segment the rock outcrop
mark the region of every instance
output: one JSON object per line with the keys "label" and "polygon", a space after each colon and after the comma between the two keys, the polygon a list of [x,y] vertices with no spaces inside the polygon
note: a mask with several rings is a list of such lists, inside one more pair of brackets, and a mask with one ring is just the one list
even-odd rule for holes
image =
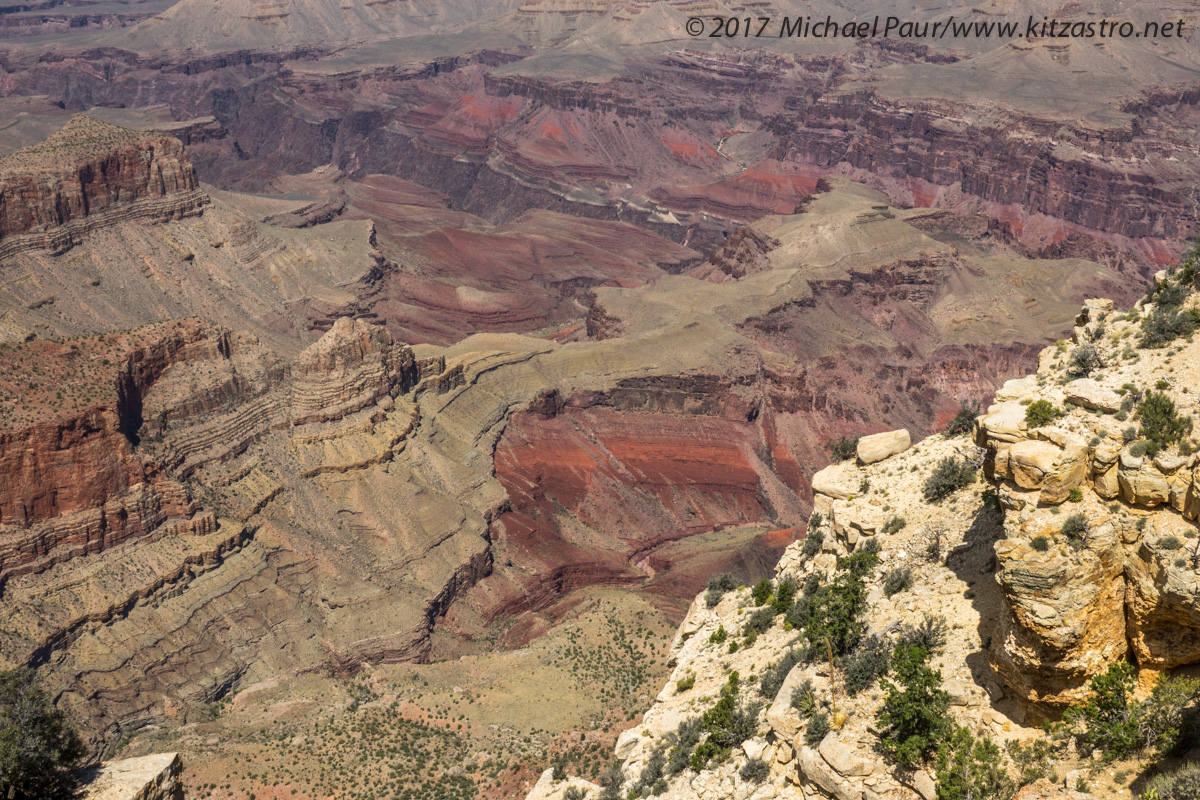
{"label": "rock outcrop", "polygon": [[[1200,355],[1191,342],[1178,341],[1174,351],[1151,348],[1136,350],[1123,343],[1142,333],[1140,322],[1112,312],[1112,303],[1096,301],[1085,306],[1071,340],[1043,351],[1036,382],[1026,382],[979,418],[978,443],[987,449],[988,466],[999,487],[1008,538],[996,543],[997,575],[1006,600],[1002,635],[993,642],[992,661],[1012,691],[1048,713],[1086,698],[1088,680],[1130,650],[1141,668],[1156,671],[1191,663],[1199,657],[1200,608],[1194,590],[1194,544],[1198,514],[1194,448],[1188,434],[1155,453],[1145,438],[1153,430],[1139,410],[1147,392],[1162,392],[1182,418],[1193,406],[1191,366]],[[1086,348],[1087,358],[1106,365],[1090,377],[1072,379]],[[1049,421],[1025,415],[1035,402],[1054,410]],[[1141,316],[1159,313],[1148,298],[1135,309]],[[1182,377],[1169,364],[1174,354],[1189,368]],[[1160,274],[1164,287],[1179,279]],[[1143,424],[1128,427],[1128,414]],[[1067,517],[1076,520],[1068,533]],[[1195,305],[1194,294],[1184,304]]]}
{"label": "rock outcrop", "polygon": [[178,753],[164,753],[103,763],[83,789],[82,800],[183,800],[183,791],[179,779],[182,767]]}
{"label": "rock outcrop", "polygon": [[126,220],[162,221],[199,213],[209,201],[180,142],[173,138],[132,132],[82,115],[72,118],[64,127],[43,142],[0,158],[0,261],[28,249],[45,249],[58,253],[70,247],[88,232]]}

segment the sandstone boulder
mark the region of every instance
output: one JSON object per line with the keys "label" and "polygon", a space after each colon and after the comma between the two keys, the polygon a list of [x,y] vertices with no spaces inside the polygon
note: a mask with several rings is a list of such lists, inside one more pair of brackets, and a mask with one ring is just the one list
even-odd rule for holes
{"label": "sandstone boulder", "polygon": [[569,789],[574,788],[584,792],[586,797],[597,797],[602,790],[598,785],[577,777],[569,777],[557,782],[553,778],[553,768],[544,771],[531,791],[527,796],[525,800],[561,800]]}
{"label": "sandstone boulder", "polygon": [[981,419],[979,425],[980,436],[987,441],[981,441],[980,445],[985,445],[989,442],[1018,442],[1026,437],[1025,407],[1018,402],[1009,401],[992,405]]}
{"label": "sandstone boulder", "polygon": [[911,438],[907,429],[902,429],[860,437],[857,446],[857,457],[864,464],[872,464],[897,454],[903,452],[911,447]]}
{"label": "sandstone boulder", "polygon": [[1083,485],[1089,475],[1089,449],[1080,441],[1066,441],[1058,464],[1046,475],[1039,501],[1045,505],[1057,505],[1067,500],[1071,491]]}
{"label": "sandstone boulder", "polygon": [[1037,375],[1029,375],[1024,377],[1011,379],[1005,382],[1000,389],[996,391],[994,398],[995,403],[1017,400],[1035,394],[1038,388]]}
{"label": "sandstone boulder", "polygon": [[840,774],[844,776],[864,776],[870,774],[874,767],[874,763],[858,754],[850,745],[831,734],[826,736],[820,744],[818,750],[820,754],[829,765]]}
{"label": "sandstone boulder", "polygon": [[91,781],[84,787],[82,800],[174,800],[182,795],[182,787],[179,781],[182,766],[178,753],[164,753],[109,762],[105,762]]}
{"label": "sandstone boulder", "polygon": [[822,495],[827,498],[846,500],[858,493],[862,476],[852,462],[842,462],[837,464],[833,464],[817,472],[812,479],[812,488],[815,495]]}
{"label": "sandstone boulder", "polygon": [[849,785],[843,784],[842,780],[838,774],[821,756],[818,751],[807,746],[801,746],[796,762],[797,769],[802,779],[814,784],[824,793],[835,800],[861,800],[861,789],[856,791]]}
{"label": "sandstone boulder", "polygon": [[1118,480],[1122,496],[1127,502],[1148,507],[1153,507],[1170,501],[1171,491],[1167,479],[1154,465],[1149,459],[1134,457],[1123,453],[1118,471]]}
{"label": "sandstone boulder", "polygon": [[1082,378],[1066,384],[1066,402],[1091,410],[1106,412],[1116,412],[1121,408],[1122,399],[1120,395],[1096,381],[1089,378]]}
{"label": "sandstone boulder", "polygon": [[1025,489],[1040,488],[1048,475],[1054,473],[1064,452],[1059,447],[1048,442],[1035,440],[1027,440],[1013,444],[1008,453],[1008,468],[1012,478],[1017,485]]}

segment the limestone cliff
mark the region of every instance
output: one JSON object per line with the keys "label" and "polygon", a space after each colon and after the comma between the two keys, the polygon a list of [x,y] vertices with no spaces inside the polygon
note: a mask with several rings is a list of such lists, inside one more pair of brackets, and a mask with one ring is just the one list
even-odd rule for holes
{"label": "limestone cliff", "polygon": [[198,213],[209,200],[200,188],[196,172],[177,138],[137,133],[83,116],[77,116],[45,141],[0,158],[0,260],[29,249],[65,250],[89,231],[127,219],[160,221]]}

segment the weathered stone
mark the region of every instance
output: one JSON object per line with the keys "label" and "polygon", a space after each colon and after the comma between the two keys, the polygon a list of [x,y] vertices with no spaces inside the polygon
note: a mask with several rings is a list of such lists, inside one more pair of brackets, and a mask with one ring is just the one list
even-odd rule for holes
{"label": "weathered stone", "polygon": [[81,800],[175,800],[182,796],[182,787],[179,781],[182,765],[177,753],[164,753],[103,763],[95,776],[84,787]]}
{"label": "weathered stone", "polygon": [[857,494],[861,481],[861,474],[851,462],[842,462],[837,464],[833,464],[817,472],[812,479],[812,487],[814,494],[823,495],[830,498],[845,500]]}
{"label": "weathered stone", "polygon": [[568,789],[574,788],[580,790],[588,797],[596,797],[602,791],[601,787],[582,778],[572,777],[559,781],[553,780],[553,768],[545,770],[525,800],[561,800],[564,796]]}
{"label": "weathered stone", "polygon": [[1018,402],[1005,402],[992,405],[980,420],[979,425],[979,435],[989,441],[1010,442],[1017,442],[1026,438],[1027,425],[1025,421],[1025,407]]}
{"label": "weathered stone", "polygon": [[1092,484],[1093,488],[1098,495],[1105,499],[1111,499],[1117,497],[1120,493],[1120,486],[1117,467],[1114,466],[1101,473],[1098,473],[1093,476]]}
{"label": "weathered stone", "polygon": [[1121,396],[1096,381],[1089,378],[1083,378],[1068,383],[1065,388],[1065,398],[1067,402],[1092,410],[1107,412],[1115,412],[1120,409],[1122,402]]}
{"label": "weathered stone", "polygon": [[796,760],[797,770],[804,779],[814,784],[823,792],[836,800],[861,800],[861,791],[856,791],[849,786],[843,784],[837,772],[829,766],[816,750],[807,746],[802,746]]}
{"label": "weathered stone", "polygon": [[[1127,458],[1122,454],[1122,464],[1118,471],[1118,478],[1122,497],[1128,502],[1149,507],[1153,507],[1169,501],[1171,496],[1170,488],[1166,479],[1148,460],[1134,457]],[[1138,466],[1132,467],[1135,462]]]}
{"label": "weathered stone", "polygon": [[1007,380],[996,392],[994,398],[995,403],[1017,400],[1035,394],[1039,388],[1036,375],[1029,375],[1024,377]]}
{"label": "weathered stone", "polygon": [[926,770],[916,770],[912,772],[899,774],[899,776],[903,783],[911,788],[915,791],[925,800],[936,800],[937,794],[936,783]]}
{"label": "weathered stone", "polygon": [[1025,543],[1037,536],[1057,533],[1044,515],[1022,525],[1019,539],[1004,539],[995,544],[998,568],[997,579],[1003,590],[1004,603],[998,631],[991,649],[992,664],[1012,693],[1028,701],[1056,707],[1072,704],[1087,696],[1087,681],[1125,653],[1125,553],[1113,524],[1106,520],[1094,520],[1086,546],[1078,552],[1059,547],[1040,554]]}
{"label": "weathered stone", "polygon": [[[1200,657],[1200,590],[1190,563],[1190,552],[1161,550],[1144,541],[1137,550],[1136,557],[1128,559],[1125,572],[1128,585],[1126,594],[1130,642],[1140,667],[1157,670],[1168,669],[1197,661]],[[1173,564],[1178,557],[1186,559],[1183,568]]]}
{"label": "weathered stone", "polygon": [[846,743],[840,740],[831,734],[826,736],[821,742],[818,749],[820,754],[831,767],[843,776],[864,776],[870,774],[874,766],[873,762],[869,761],[858,754]]}
{"label": "weathered stone", "polygon": [[1033,440],[1026,440],[1014,444],[1009,450],[1009,469],[1015,483],[1022,488],[1027,489],[1040,488],[1047,476],[1057,468],[1063,452],[1059,447],[1048,442]]}
{"label": "weathered stone", "polygon": [[893,431],[864,436],[859,439],[857,446],[857,458],[864,464],[872,464],[904,451],[911,447],[911,438],[908,430],[901,429]]}
{"label": "weathered stone", "polygon": [[1043,505],[1057,505],[1067,500],[1071,491],[1082,486],[1089,475],[1088,448],[1081,442],[1076,441],[1066,443],[1058,464],[1046,475],[1039,500]]}

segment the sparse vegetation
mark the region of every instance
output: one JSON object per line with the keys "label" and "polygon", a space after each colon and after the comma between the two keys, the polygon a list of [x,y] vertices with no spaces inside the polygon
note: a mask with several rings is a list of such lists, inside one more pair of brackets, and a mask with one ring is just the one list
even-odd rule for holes
{"label": "sparse vegetation", "polygon": [[942,680],[940,672],[928,666],[929,651],[916,644],[901,643],[896,646],[891,665],[891,672],[895,677],[894,682],[885,677],[879,681],[886,694],[878,715],[878,721],[881,730],[880,747],[888,758],[902,767],[915,768],[925,762],[936,750],[949,731],[949,695],[941,688]]}
{"label": "sparse vegetation", "polygon": [[926,501],[933,503],[939,502],[955,492],[969,485],[974,481],[976,473],[975,467],[970,463],[952,456],[947,456],[940,461],[925,482],[923,488],[923,493]]}
{"label": "sparse vegetation", "polygon": [[1062,415],[1062,411],[1045,399],[1039,399],[1029,404],[1026,409],[1025,419],[1027,424],[1030,428],[1042,427],[1049,424]]}
{"label": "sparse vegetation", "polygon": [[951,736],[939,746],[936,771],[937,787],[937,800],[1010,800],[1017,788],[1004,766],[999,748],[991,737],[982,734],[977,738],[966,727],[957,727]]}
{"label": "sparse vegetation", "polygon": [[868,638],[853,652],[842,660],[845,690],[849,695],[853,696],[871,687],[877,679],[887,674],[893,650],[888,643],[881,638],[872,636]]}
{"label": "sparse vegetation", "polygon": [[843,461],[855,457],[858,442],[860,437],[849,437],[843,436],[835,440],[829,440],[825,442],[825,447],[833,461]]}
{"label": "sparse vegetation", "polygon": [[716,606],[727,592],[736,589],[738,584],[731,574],[727,573],[723,573],[711,578],[708,584],[705,598],[707,607],[712,608]]}
{"label": "sparse vegetation", "polygon": [[48,800],[72,796],[78,783],[78,765],[84,753],[83,743],[75,729],[61,712],[54,708],[48,696],[39,686],[34,671],[25,667],[0,673],[0,796],[15,800]]}
{"label": "sparse vegetation", "polygon": [[754,783],[761,783],[769,777],[770,771],[769,765],[761,759],[749,759],[739,772],[740,777],[744,780]]}
{"label": "sparse vegetation", "polygon": [[1179,441],[1191,433],[1193,426],[1192,416],[1179,416],[1174,401],[1164,393],[1152,390],[1147,392],[1144,398],[1138,406],[1138,413],[1141,424],[1140,433],[1146,440],[1153,442],[1161,448]]}
{"label": "sparse vegetation", "polygon": [[887,597],[891,597],[896,594],[907,590],[912,587],[913,582],[911,569],[907,567],[903,567],[891,571],[886,575],[883,586],[884,593]]}
{"label": "sparse vegetation", "polygon": [[980,415],[980,405],[977,401],[972,403],[962,402],[958,411],[948,424],[943,432],[946,436],[956,436],[968,434],[973,432],[976,418]]}

